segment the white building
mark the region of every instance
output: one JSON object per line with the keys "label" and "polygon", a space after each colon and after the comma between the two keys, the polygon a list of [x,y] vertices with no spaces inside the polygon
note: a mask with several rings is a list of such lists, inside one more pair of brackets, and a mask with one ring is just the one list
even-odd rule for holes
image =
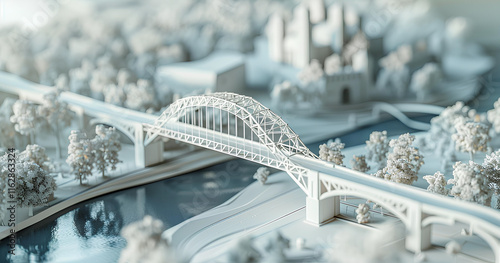
{"label": "white building", "polygon": [[197,61],[176,63],[158,68],[156,74],[156,81],[160,83],[165,84],[175,93],[181,96],[218,92],[230,92],[241,93],[246,86],[245,79],[245,60],[242,54],[234,52],[215,52],[205,58]]}
{"label": "white building", "polygon": [[332,104],[336,105],[357,103],[369,100],[369,94],[374,82],[373,75],[378,71],[373,59],[383,54],[383,39],[367,39],[362,29],[362,20],[355,10],[346,8],[341,4],[334,4],[326,8],[323,0],[308,0],[307,5],[302,4],[293,9],[293,17],[290,21],[286,20],[282,13],[275,13],[268,22],[267,32],[270,58],[274,61],[292,65],[298,68],[306,68],[314,59],[324,64],[326,58],[335,53],[341,57],[340,70],[332,74],[325,75],[325,96],[323,100],[325,105]]}
{"label": "white building", "polygon": [[369,63],[368,55],[366,50],[362,51],[358,51],[353,57],[352,67],[345,67],[341,70],[332,74],[325,74],[325,93],[323,97],[323,103],[326,105],[334,105],[334,106],[365,102],[369,99],[370,90],[372,86],[370,74],[372,68]]}
{"label": "white building", "polygon": [[343,5],[335,4],[329,7],[327,13],[323,0],[311,0],[307,6],[303,4],[297,6],[293,11],[293,19],[290,21],[286,21],[282,13],[276,13],[271,16],[267,28],[267,33],[269,44],[269,53],[272,60],[283,63],[290,64],[298,68],[303,68],[309,64],[314,58],[323,63],[325,58],[334,52],[341,52],[343,46],[348,39],[345,30],[346,26],[345,22]]}

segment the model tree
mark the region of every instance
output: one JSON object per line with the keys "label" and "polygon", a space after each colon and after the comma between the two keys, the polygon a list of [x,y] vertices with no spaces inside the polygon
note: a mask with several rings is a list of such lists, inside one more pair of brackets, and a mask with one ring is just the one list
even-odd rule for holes
{"label": "model tree", "polygon": [[67,104],[59,100],[59,94],[52,92],[44,95],[43,102],[38,109],[39,115],[46,119],[48,123],[52,128],[56,138],[56,155],[59,159],[62,158],[61,149],[60,135],[62,130],[70,125],[72,120],[73,114],[69,109]]}
{"label": "model tree", "polygon": [[273,105],[281,110],[287,111],[295,108],[298,101],[302,100],[301,98],[303,95],[301,90],[295,85],[288,81],[284,81],[284,82],[276,84],[271,92],[271,98]]}
{"label": "model tree", "polygon": [[16,100],[9,98],[5,98],[0,108],[0,147],[8,148],[14,146],[15,142],[16,133],[15,129],[10,120],[12,113],[12,107]]}
{"label": "model tree", "polygon": [[173,253],[169,247],[167,241],[161,237],[164,230],[164,225],[160,220],[154,219],[150,216],[145,216],[143,220],[131,224],[127,226],[121,231],[121,235],[127,240],[127,246],[122,250],[119,261],[121,263],[135,263],[150,262],[154,263],[167,262],[177,262]]}
{"label": "model tree", "polygon": [[417,175],[420,168],[424,163],[423,158],[419,151],[419,149],[411,145],[416,137],[407,133],[402,135],[397,139],[391,140],[389,144],[393,151],[389,153],[386,167],[383,170],[386,180],[387,180],[410,185],[418,179]]}
{"label": "model tree", "polygon": [[35,144],[33,145],[27,145],[25,151],[21,152],[19,155],[19,160],[22,162],[33,162],[46,172],[51,172],[52,168],[52,165],[48,156],[45,151],[45,148],[41,146]]}
{"label": "model tree", "polygon": [[343,158],[345,157],[341,152],[341,151],[344,147],[345,144],[341,143],[339,142],[341,141],[330,141],[326,144],[323,144],[319,146],[319,158],[322,160],[335,163],[337,165],[343,165]]}
{"label": "model tree", "polygon": [[39,118],[37,114],[36,105],[29,101],[25,100],[19,100],[14,103],[12,108],[13,114],[10,118],[10,120],[14,125],[15,130],[21,134],[29,137],[30,141],[30,144],[35,142],[35,135],[36,127],[39,121]]}
{"label": "model tree", "polygon": [[92,175],[92,171],[94,164],[95,159],[91,142],[87,138],[85,133],[78,131],[72,130],[69,139],[70,142],[68,146],[68,157],[66,161],[73,170],[75,174],[75,179],[79,180],[81,186],[83,180],[87,179],[87,177]]}
{"label": "model tree", "polygon": [[[53,177],[48,175],[46,171],[40,168],[36,163],[28,161],[16,163],[17,187],[16,186],[17,203],[19,207],[30,207],[46,205],[50,197],[56,190],[57,186]],[[29,213],[32,214],[31,208]]]}
{"label": "model tree", "polygon": [[389,141],[387,137],[387,131],[378,132],[380,131],[375,131],[370,134],[370,137],[368,141],[366,141],[366,145],[367,153],[366,157],[371,161],[377,163],[380,170],[386,162],[387,158],[387,154],[389,151]]}
{"label": "model tree", "polygon": [[125,87],[125,92],[127,96],[125,103],[126,107],[131,109],[141,111],[145,111],[156,106],[156,100],[155,96],[156,96],[154,87],[148,81],[144,79],[139,79],[136,84],[132,83]]}
{"label": "model tree", "polygon": [[455,143],[457,150],[464,152],[468,152],[470,155],[470,160],[473,160],[473,154],[479,151],[482,152],[487,152],[488,143],[490,140],[489,132],[489,128],[484,124],[477,122],[471,121],[467,121],[463,118],[459,118],[454,126],[458,133],[452,135],[452,138]]}
{"label": "model tree", "polygon": [[108,103],[119,106],[123,106],[125,101],[126,101],[126,95],[123,87],[115,84],[109,84],[103,92],[105,102]]}
{"label": "model tree", "polygon": [[491,206],[494,208],[500,209],[500,150],[498,150],[486,156],[482,165],[485,173],[488,177],[490,181],[490,187],[493,190],[496,197],[496,202]]}
{"label": "model tree", "polygon": [[356,218],[358,223],[361,224],[365,224],[369,222],[370,218],[370,211],[369,213],[370,208],[367,204],[363,203],[361,205],[360,203],[358,207],[355,211],[357,215]]}
{"label": "model tree", "polygon": [[385,57],[384,57],[379,60],[379,64],[382,68],[377,79],[376,87],[381,90],[391,89],[395,91],[398,97],[403,97],[406,93],[408,84],[410,77],[409,72],[409,68],[407,64],[411,61],[412,57],[412,52],[411,47],[407,46],[401,46],[398,50],[390,53]]}
{"label": "model tree", "polygon": [[413,74],[411,79],[410,88],[417,96],[417,101],[424,101],[434,86],[440,81],[441,77],[441,73],[439,67],[434,63],[426,63],[422,68],[418,70]]}
{"label": "model tree", "polygon": [[303,95],[301,90],[295,85],[288,81],[284,81],[284,82],[274,85],[273,89],[270,95],[273,105],[279,109],[287,111],[295,108],[298,101],[302,100],[301,98]]}
{"label": "model tree", "polygon": [[454,165],[453,178],[448,180],[448,184],[453,184],[450,194],[462,200],[479,203],[488,206],[490,206],[492,191],[489,186],[490,182],[489,178],[486,175],[482,166],[471,161],[467,163],[458,162]]}
{"label": "model tree", "polygon": [[487,112],[487,117],[488,121],[492,124],[493,130],[494,128],[495,133],[499,134],[500,132],[500,97],[494,104],[494,108],[492,109]]}
{"label": "model tree", "polygon": [[270,173],[270,172],[267,167],[259,167],[256,172],[253,176],[253,178],[257,180],[263,185],[265,184],[267,180]]}
{"label": "model tree", "polygon": [[427,189],[427,191],[438,194],[447,196],[449,192],[449,191],[446,187],[447,183],[445,178],[443,174],[442,173],[438,171],[433,175],[427,175],[423,177],[428,183],[429,185]]}
{"label": "model tree", "polygon": [[444,170],[452,165],[456,160],[455,151],[455,144],[451,136],[456,133],[455,124],[458,118],[470,119],[469,115],[473,115],[473,111],[462,102],[458,102],[454,105],[449,107],[442,111],[440,115],[431,119],[431,127],[426,137],[426,146],[435,152],[435,154],[441,157],[442,169]]}
{"label": "model tree", "polygon": [[95,165],[96,169],[102,174],[103,178],[107,169],[116,170],[116,165],[121,162],[118,158],[118,153],[121,149],[121,145],[119,141],[119,135],[114,127],[107,128],[102,125],[96,125],[96,137],[91,141],[93,152],[94,150]]}
{"label": "model tree", "polygon": [[357,155],[359,156],[354,155],[352,160],[351,161],[351,165],[353,170],[359,171],[364,173],[371,169],[370,168],[368,165],[367,165],[365,156],[363,155]]}
{"label": "model tree", "polygon": [[317,92],[322,88],[322,82],[324,74],[321,63],[317,60],[313,59],[310,64],[306,67],[299,73],[298,77],[303,86],[308,88],[308,90],[311,90]]}

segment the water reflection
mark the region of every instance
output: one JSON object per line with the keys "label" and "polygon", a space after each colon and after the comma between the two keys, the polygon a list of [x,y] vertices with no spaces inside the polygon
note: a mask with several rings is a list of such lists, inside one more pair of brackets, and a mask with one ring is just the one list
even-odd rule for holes
{"label": "water reflection", "polygon": [[53,248],[54,242],[54,233],[57,229],[57,221],[53,221],[48,223],[46,228],[44,228],[39,231],[31,231],[18,237],[18,241],[19,247],[22,250],[23,258],[28,259],[32,262],[43,262],[47,261],[47,253]]}
{"label": "water reflection", "polygon": [[120,230],[126,225],[150,215],[163,221],[167,227],[173,226],[193,216],[219,205],[240,191],[253,181],[252,176],[259,165],[241,160],[235,160],[184,175],[168,179],[147,185],[116,192],[84,202],[43,221],[36,225],[18,233],[16,255],[12,257],[6,256],[8,238],[0,241],[1,262],[91,262],[95,263],[104,262],[117,262],[121,251],[126,245],[125,241],[120,235]]}
{"label": "water reflection", "polygon": [[118,236],[123,225],[123,219],[120,213],[118,201],[111,199],[106,202],[102,201],[96,201],[96,202],[87,204],[74,210],[73,221],[78,234],[81,238],[87,239],[97,235],[110,236]]}

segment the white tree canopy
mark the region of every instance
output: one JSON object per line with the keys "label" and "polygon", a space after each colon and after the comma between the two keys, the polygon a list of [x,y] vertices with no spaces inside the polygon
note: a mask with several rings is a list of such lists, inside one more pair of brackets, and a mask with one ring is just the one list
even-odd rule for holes
{"label": "white tree canopy", "polygon": [[54,193],[57,188],[54,178],[38,166],[35,162],[29,161],[24,161],[16,164],[17,185],[16,189],[17,203],[20,207],[39,206],[46,205],[49,200],[49,197]]}
{"label": "white tree canopy", "polygon": [[450,189],[446,189],[447,182],[444,176],[441,172],[437,171],[434,175],[427,175],[423,177],[428,183],[429,185],[427,189],[427,191],[434,193],[436,193],[442,195],[448,195]]}
{"label": "white tree canopy", "polygon": [[358,171],[363,172],[367,172],[371,168],[367,165],[366,160],[364,155],[354,155],[352,160],[351,161],[351,165],[352,169]]}
{"label": "white tree canopy", "polygon": [[263,185],[265,184],[270,173],[269,169],[266,167],[259,167],[256,172],[253,176],[253,178],[257,180]]}
{"label": "white tree canopy", "polygon": [[423,157],[419,151],[419,149],[411,145],[416,137],[407,133],[402,135],[397,139],[391,140],[389,144],[393,150],[392,152],[388,154],[387,164],[383,171],[384,178],[391,181],[410,185],[418,179],[417,174],[420,168],[424,164]]}
{"label": "white tree canopy", "polygon": [[469,152],[471,160],[473,159],[473,154],[479,151],[482,152],[487,152],[488,142],[490,141],[489,130],[488,126],[482,123],[472,121],[468,121],[464,118],[458,118],[455,124],[456,133],[452,135],[452,139],[454,140],[457,150],[464,152]]}
{"label": "white tree canopy", "polygon": [[320,148],[319,153],[319,158],[322,160],[335,163],[337,165],[343,165],[343,160],[345,156],[341,152],[344,148],[345,144],[340,142],[338,139],[334,141],[330,140],[325,144],[320,145],[319,148]]}
{"label": "white tree canopy", "polygon": [[356,212],[357,215],[356,218],[359,224],[364,224],[369,223],[370,217],[370,211],[369,213],[370,208],[367,204],[363,203],[361,204],[359,204],[359,205],[355,212]]}
{"label": "white tree canopy", "polygon": [[95,156],[93,152],[93,148],[90,141],[87,137],[85,133],[79,131],[73,130],[69,138],[70,142],[68,146],[68,158],[65,160],[72,169],[75,174],[75,179],[79,180],[81,185],[83,180],[87,179],[87,177],[92,175],[92,170],[94,166]]}
{"label": "white tree canopy", "polygon": [[468,163],[457,162],[454,166],[453,179],[448,180],[448,184],[453,184],[450,194],[462,200],[479,203],[488,206],[490,205],[491,197],[493,192],[489,186],[490,182],[489,178],[486,175],[482,166],[471,161]]}
{"label": "white tree canopy", "polygon": [[15,130],[21,134],[24,135],[30,136],[31,143],[34,143],[34,136],[35,130],[39,120],[37,113],[37,106],[33,103],[29,101],[25,100],[19,100],[14,103],[12,108],[13,114],[10,118],[10,120],[14,125]]}
{"label": "white tree canopy", "polygon": [[369,160],[378,164],[379,168],[382,168],[385,163],[387,159],[387,154],[389,151],[389,141],[387,137],[387,131],[378,132],[380,131],[375,131],[370,134],[370,137],[368,141],[366,141],[367,156],[368,160]]}

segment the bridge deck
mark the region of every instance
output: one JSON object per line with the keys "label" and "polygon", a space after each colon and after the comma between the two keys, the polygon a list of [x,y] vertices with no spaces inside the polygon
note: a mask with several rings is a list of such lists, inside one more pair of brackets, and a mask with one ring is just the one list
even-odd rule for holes
{"label": "bridge deck", "polygon": [[491,233],[500,238],[500,213],[493,209],[476,204],[434,194],[418,188],[387,181],[342,167],[337,167],[329,166],[324,162],[298,156],[291,156],[292,162],[304,167],[324,174],[330,176],[362,185],[400,196],[407,199],[416,201],[422,204],[422,209],[434,215],[440,215],[446,217],[453,216],[457,221],[471,223],[480,220],[487,224]]}

